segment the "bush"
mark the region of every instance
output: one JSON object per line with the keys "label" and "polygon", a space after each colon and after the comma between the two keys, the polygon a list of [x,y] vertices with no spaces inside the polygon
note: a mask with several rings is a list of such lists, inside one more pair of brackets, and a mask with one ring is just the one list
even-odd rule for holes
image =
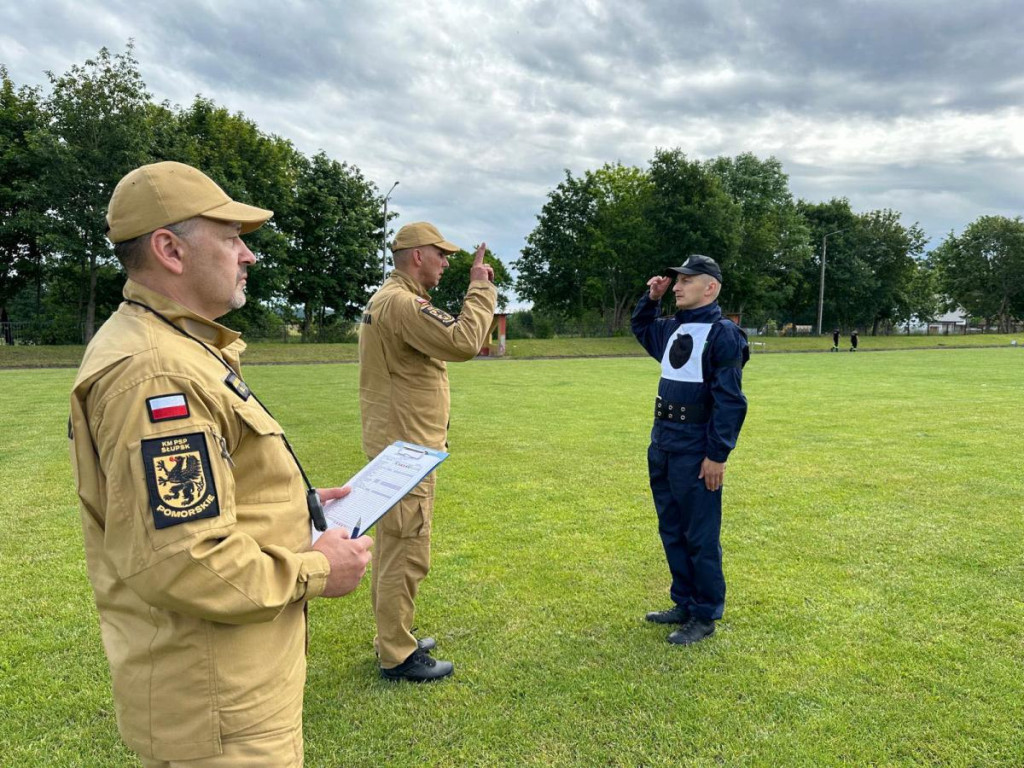
{"label": "bush", "polygon": [[358,341],[358,331],[355,322],[344,320],[340,320],[313,330],[306,341],[308,343],[350,343]]}
{"label": "bush", "polygon": [[534,318],[533,327],[533,337],[539,339],[548,339],[554,337],[555,323],[551,317],[544,315],[539,315]]}

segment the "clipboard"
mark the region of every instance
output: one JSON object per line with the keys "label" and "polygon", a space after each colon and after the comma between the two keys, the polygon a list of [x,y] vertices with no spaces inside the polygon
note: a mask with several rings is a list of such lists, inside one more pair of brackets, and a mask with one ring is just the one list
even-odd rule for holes
{"label": "clipboard", "polygon": [[[446,452],[402,441],[397,441],[388,446],[351,478],[346,484],[351,487],[351,492],[344,498],[331,500],[324,504],[324,512],[328,528],[344,527],[349,530],[352,538],[356,538],[367,531],[444,460],[450,455]],[[314,543],[322,533],[311,528]]]}

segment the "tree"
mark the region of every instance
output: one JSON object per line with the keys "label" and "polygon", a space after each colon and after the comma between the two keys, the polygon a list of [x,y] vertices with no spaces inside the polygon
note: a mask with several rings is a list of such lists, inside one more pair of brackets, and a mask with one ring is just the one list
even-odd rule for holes
{"label": "tree", "polygon": [[45,157],[39,149],[39,135],[46,128],[38,90],[24,87],[17,91],[4,66],[0,66],[0,305],[5,315],[14,297],[28,285],[35,287],[37,310],[41,300],[44,262],[42,240],[47,230],[46,221],[47,202],[41,194],[37,181],[45,172]]}
{"label": "tree", "polygon": [[375,256],[376,248],[381,239],[382,200],[375,186],[365,180],[358,169],[329,158],[321,151],[311,159],[300,161],[294,201],[281,223],[288,236],[288,244],[281,261],[285,278],[285,293],[289,301],[303,306],[303,339],[309,339],[332,318],[350,320],[356,318],[370,295],[369,287],[378,279],[379,271]]}
{"label": "tree", "polygon": [[917,224],[905,228],[900,222],[900,214],[889,209],[868,212],[858,217],[859,225],[855,230],[860,257],[871,271],[873,279],[868,301],[864,313],[872,327],[871,335],[877,335],[880,329],[889,332],[893,326],[910,318],[920,307],[916,306],[911,293],[918,270],[917,263],[926,242],[926,236]]}
{"label": "tree", "polygon": [[[130,42],[124,53],[113,55],[104,47],[95,59],[87,60],[83,66],[75,65],[61,77],[47,73],[54,90],[44,104],[50,123],[50,134],[48,171],[41,180],[51,201],[53,233],[50,239],[53,251],[59,258],[60,274],[55,276],[77,286],[79,316],[84,324],[84,341],[90,340],[94,331],[97,306],[97,287],[102,267],[112,263],[112,250],[105,236],[105,213],[111,194],[118,181],[129,171],[146,162],[149,137],[146,117],[148,98]],[[107,296],[102,303],[106,309],[113,309],[118,298]]]}
{"label": "tree", "polygon": [[930,259],[917,259],[915,263],[915,271],[909,282],[906,293],[910,315],[905,319],[909,322],[913,318],[925,323],[935,320],[942,310],[941,293],[934,264]]}
{"label": "tree", "polygon": [[952,233],[931,254],[932,262],[937,266],[939,286],[949,301],[950,307],[960,305],[970,316],[984,318],[986,326],[996,321],[1001,332],[1009,332],[1012,319],[1024,317],[1024,220],[1018,217],[1012,219],[998,216],[983,216],[971,223],[958,238]]}
{"label": "tree", "polygon": [[538,224],[528,236],[520,258],[513,263],[519,274],[516,286],[517,293],[540,309],[573,317],[580,317],[587,309],[583,291],[586,273],[587,240],[596,205],[589,177],[576,178],[566,169],[564,180],[551,192],[538,217]]}
{"label": "tree", "polygon": [[826,203],[808,203],[800,200],[798,207],[809,227],[810,243],[816,256],[801,267],[800,287],[794,294],[789,310],[791,322],[813,324],[816,320],[823,256],[825,261],[825,270],[822,330],[829,326],[851,328],[866,321],[873,283],[871,268],[860,256],[858,246],[861,241],[857,234],[861,224],[846,198],[834,198]]}
{"label": "tree", "polygon": [[595,171],[587,171],[582,179],[574,178],[567,170],[565,180],[551,193],[534,230],[528,237],[521,259],[516,262],[520,277],[516,287],[524,298],[531,299],[539,310],[558,313],[566,317],[581,318],[591,309],[599,313],[606,331],[612,333],[622,328],[629,310],[649,276],[665,269],[657,255],[653,230],[647,215],[650,205],[651,183],[645,171],[632,167],[608,164]]}
{"label": "tree", "polygon": [[747,152],[734,158],[718,157],[705,163],[705,167],[721,181],[722,186],[739,208],[739,245],[724,277],[724,301],[737,312],[764,318],[787,306],[798,289],[801,269],[814,257],[809,242],[807,225],[789,192],[788,179],[779,161],[773,157],[763,160]]}
{"label": "tree", "polygon": [[[452,314],[458,314],[469,286],[469,275],[474,256],[464,250],[460,250],[448,257],[449,264],[440,283],[431,293],[431,300],[434,305],[444,309]],[[494,269],[494,282],[498,290],[498,309],[503,310],[508,304],[508,295],[502,288],[512,288],[513,280],[501,260],[488,249],[485,252],[484,261]]]}
{"label": "tree", "polygon": [[655,254],[659,268],[652,273],[683,263],[689,255],[697,253],[709,256],[718,262],[724,274],[720,303],[727,308],[742,304],[743,297],[730,275],[732,265],[736,263],[742,240],[742,210],[726,190],[722,180],[703,163],[688,160],[679,148],[668,150],[657,150],[649,168],[652,190],[647,218],[655,234]]}
{"label": "tree", "polygon": [[589,257],[590,275],[586,278],[585,289],[593,304],[598,307],[608,332],[613,333],[622,329],[647,280],[654,274],[660,274],[665,268],[658,257],[654,230],[648,216],[653,188],[648,174],[642,170],[617,164],[604,166],[592,175],[596,203],[589,241]]}
{"label": "tree", "polygon": [[259,316],[266,311],[263,303],[287,293],[287,269],[282,269],[289,246],[287,230],[293,220],[291,208],[296,204],[296,188],[305,160],[286,139],[263,133],[255,123],[240,113],[232,113],[202,97],[197,97],[189,107],[175,116],[176,127],[152,109],[149,120],[155,131],[154,150],[167,154],[153,156],[153,160],[176,160],[199,168],[217,183],[234,199],[274,211],[275,215],[270,222],[246,237],[246,243],[259,259],[251,274],[247,289],[250,300],[244,307],[225,316],[223,322],[234,327],[246,328],[259,323]]}

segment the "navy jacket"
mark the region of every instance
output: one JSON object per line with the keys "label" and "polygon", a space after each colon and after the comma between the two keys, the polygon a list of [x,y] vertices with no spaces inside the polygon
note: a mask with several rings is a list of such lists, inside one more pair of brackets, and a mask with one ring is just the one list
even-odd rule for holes
{"label": "navy jacket", "polygon": [[745,334],[734,324],[723,317],[717,302],[692,310],[680,311],[670,317],[659,317],[660,302],[651,300],[645,291],[632,314],[631,330],[651,356],[662,362],[662,377],[659,382],[658,393],[663,400],[677,403],[702,404],[709,409],[709,419],[705,424],[682,423],[655,418],[650,440],[659,449],[670,452],[703,454],[715,462],[725,462],[735,445],[747,411],[747,402],[741,390],[742,366],[748,354]]}

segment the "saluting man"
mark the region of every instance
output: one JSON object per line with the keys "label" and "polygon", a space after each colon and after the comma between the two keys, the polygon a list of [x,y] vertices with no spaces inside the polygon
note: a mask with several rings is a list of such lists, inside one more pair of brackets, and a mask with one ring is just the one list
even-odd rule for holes
{"label": "saluting man", "polygon": [[[430,223],[418,222],[401,227],[391,247],[396,268],[366,306],[359,334],[360,392],[364,450],[371,459],[397,439],[435,449],[446,449],[450,407],[450,397],[446,361],[466,361],[477,355],[490,330],[497,299],[493,268],[484,263],[485,243],[477,248],[470,272],[470,283],[458,318],[431,304],[428,292],[439,284],[451,254],[459,250]],[[417,639],[412,633],[417,591],[429,570],[435,475],[431,473],[378,522],[371,577],[371,596],[378,630],[374,642],[384,679],[427,682],[449,676],[454,664],[432,658],[429,651],[436,646],[432,638]]]}
{"label": "saluting man", "polygon": [[[128,276],[123,302],[89,343],[71,393],[70,452],[79,499],[88,572],[95,593],[120,734],[148,768],[303,765],[302,702],[306,670],[306,606],[310,599],[351,593],[366,571],[372,540],[351,540],[343,529],[328,530],[311,548],[311,506],[318,492],[304,485],[304,476],[281,428],[242,380],[238,357],[245,347],[238,334],[214,321],[244,303],[248,268],[257,260],[240,236],[259,228],[273,213],[234,201],[197,168],[164,161],[131,171],[116,186],[107,211],[108,235]],[[319,490],[320,500],[345,496],[347,488]]]}
{"label": "saluting man", "polygon": [[[726,589],[720,542],[722,488],[727,458],[735,446],[748,407],[741,388],[742,367],[750,356],[744,332],[723,316],[717,302],[723,276],[717,262],[706,256],[691,255],[684,264],[648,281],[648,290],[637,303],[631,323],[633,333],[648,353],[662,364],[648,456],[649,476],[662,541],[671,574],[671,608],[646,614],[648,622],[679,625],[667,638],[670,643],[689,646],[715,633],[715,621],[723,616]],[[659,318],[660,301],[671,285],[677,311],[672,317]]]}

